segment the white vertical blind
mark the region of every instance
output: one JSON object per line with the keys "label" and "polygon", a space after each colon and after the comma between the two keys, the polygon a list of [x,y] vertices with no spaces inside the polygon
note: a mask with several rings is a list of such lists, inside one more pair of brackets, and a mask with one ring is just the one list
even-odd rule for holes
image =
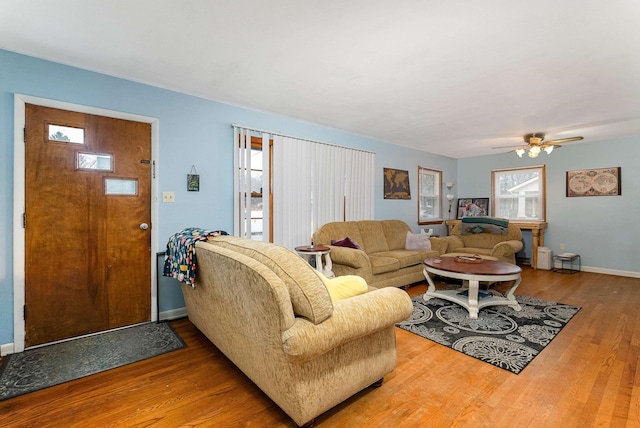
{"label": "white vertical blind", "polygon": [[[325,223],[337,221],[372,219],[374,214],[374,177],[375,153],[367,152],[260,130],[262,134],[263,150],[263,207],[264,215],[263,232],[268,235],[269,215],[268,211],[269,191],[273,191],[273,242],[292,248],[300,245],[309,244],[314,231]],[[250,129],[234,126],[234,138],[248,141],[245,147],[240,146],[236,162],[238,174],[247,176],[234,179],[239,200],[236,218],[242,219],[242,212],[246,213],[246,218],[250,218],[250,161],[246,159],[246,151],[250,151]],[[235,235],[250,237],[250,221],[243,223],[241,229],[239,221],[234,223]],[[268,144],[270,136],[273,140],[272,163],[267,158],[269,153]],[[270,165],[273,189],[269,189],[269,169]]]}
{"label": "white vertical blind", "polygon": [[345,174],[345,165],[346,159],[342,155],[344,149],[337,147],[324,144],[315,144],[312,169],[313,179],[311,192],[313,209],[310,227],[312,232],[327,222],[343,220],[344,206]]}
{"label": "white vertical blind", "polygon": [[311,239],[310,228],[310,221],[312,209],[310,195],[312,184],[312,160],[313,146],[311,142],[282,136],[274,136],[273,155],[274,216],[273,222],[274,232],[273,241],[290,248],[300,245],[309,244]]}
{"label": "white vertical blind", "polygon": [[365,219],[373,219],[375,203],[374,201],[375,187],[374,181],[375,153],[351,150],[346,153],[345,195],[346,203],[345,211],[346,215],[345,221],[353,221]]}
{"label": "white vertical blind", "polygon": [[270,133],[262,132],[262,152],[263,156],[262,169],[262,225],[262,231],[263,241],[270,242],[270,232],[269,227],[271,214],[269,207],[270,195],[271,191],[269,179],[270,171],[269,153],[270,153],[269,147]]}
{"label": "white vertical blind", "polygon": [[236,171],[234,179],[234,192],[236,196],[234,206],[234,230],[236,235],[247,238],[251,238],[251,223],[250,219],[251,199],[251,147],[250,134],[246,129],[234,127],[234,145],[237,149],[234,152],[234,170]]}

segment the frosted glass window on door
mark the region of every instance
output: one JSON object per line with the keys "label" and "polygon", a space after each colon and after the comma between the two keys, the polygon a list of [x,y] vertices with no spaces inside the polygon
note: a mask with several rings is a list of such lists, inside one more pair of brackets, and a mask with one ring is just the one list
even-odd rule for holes
{"label": "frosted glass window on door", "polygon": [[48,140],[55,142],[61,142],[77,144],[84,144],[84,129],[60,125],[48,124]]}
{"label": "frosted glass window on door", "polygon": [[112,155],[108,154],[104,154],[86,153],[78,152],[76,158],[76,168],[80,170],[112,171],[113,169]]}
{"label": "frosted glass window on door", "polygon": [[124,195],[133,196],[137,195],[137,180],[133,179],[119,179],[105,178],[105,195]]}

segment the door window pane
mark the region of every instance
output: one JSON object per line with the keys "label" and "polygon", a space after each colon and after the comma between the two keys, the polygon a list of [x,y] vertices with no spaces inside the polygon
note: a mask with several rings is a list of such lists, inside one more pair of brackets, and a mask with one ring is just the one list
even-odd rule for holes
{"label": "door window pane", "polygon": [[105,178],[105,195],[130,195],[134,196],[137,195],[137,180],[133,179],[125,179]]}
{"label": "door window pane", "polygon": [[108,154],[86,153],[78,152],[76,156],[76,169],[81,170],[113,171],[112,155]]}
{"label": "door window pane", "polygon": [[65,126],[60,125],[48,124],[48,141],[71,143],[78,144],[84,144],[84,129],[80,128]]}

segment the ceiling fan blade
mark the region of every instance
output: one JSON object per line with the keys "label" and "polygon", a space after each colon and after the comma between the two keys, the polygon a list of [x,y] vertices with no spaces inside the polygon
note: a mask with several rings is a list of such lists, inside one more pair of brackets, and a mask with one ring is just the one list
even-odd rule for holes
{"label": "ceiling fan blade", "polygon": [[567,143],[569,142],[582,140],[585,139],[581,136],[577,136],[579,137],[574,137],[558,139],[549,141],[545,141],[544,144],[552,144]]}
{"label": "ceiling fan blade", "polygon": [[497,149],[514,148],[527,146],[527,143],[524,143],[523,141],[523,143],[516,145],[502,146],[492,147],[492,149]]}

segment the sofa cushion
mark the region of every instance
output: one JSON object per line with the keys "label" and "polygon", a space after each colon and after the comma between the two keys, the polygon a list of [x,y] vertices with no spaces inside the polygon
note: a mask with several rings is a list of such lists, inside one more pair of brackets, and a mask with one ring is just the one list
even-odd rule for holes
{"label": "sofa cushion", "polygon": [[398,268],[400,269],[406,267],[424,263],[423,262],[425,258],[437,256],[440,254],[436,254],[432,251],[420,250],[394,250],[396,251],[391,251],[376,253],[376,257],[386,257],[394,259],[398,261]]}
{"label": "sofa cushion", "polygon": [[345,239],[337,240],[331,240],[331,245],[356,249],[361,249],[360,245],[355,241],[348,237],[343,238]]}
{"label": "sofa cushion", "polygon": [[408,231],[406,235],[405,249],[410,250],[431,250],[431,242],[429,236],[424,234],[414,234]]}
{"label": "sofa cushion", "polygon": [[440,237],[431,237],[430,239],[432,250],[436,250],[439,254],[443,254],[447,252],[449,244],[449,242],[446,238]]}
{"label": "sofa cushion", "polygon": [[[362,240],[360,243],[366,253],[370,254],[389,250],[386,238],[381,221],[367,220],[357,222]],[[404,237],[404,232],[401,236]]]}
{"label": "sofa cushion", "polygon": [[362,246],[362,238],[356,221],[350,221],[346,222],[336,222],[328,223],[320,227],[313,235],[313,241],[315,245],[330,245],[332,240],[339,240],[348,237]]}
{"label": "sofa cushion", "polygon": [[321,279],[321,275],[302,258],[287,248],[279,245],[231,236],[221,236],[208,239],[210,243],[234,250],[250,257],[262,263],[271,269],[288,287],[294,312],[298,316],[305,317],[315,324],[320,323],[330,317],[333,311],[333,305],[328,291]]}
{"label": "sofa cushion", "polygon": [[381,254],[369,254],[369,258],[371,265],[372,273],[375,275],[383,273],[395,271],[400,269],[400,263],[398,259],[394,257],[385,256],[384,252]]}
{"label": "sofa cushion", "polygon": [[323,277],[322,279],[330,294],[332,301],[337,301],[358,295],[368,292],[368,286],[366,282],[362,277],[355,275],[346,275],[333,278],[329,278]]}
{"label": "sofa cushion", "polygon": [[410,227],[404,221],[398,220],[383,220],[379,222],[381,223],[386,240],[388,249],[391,250],[404,249],[406,242],[406,233],[411,231]]}

